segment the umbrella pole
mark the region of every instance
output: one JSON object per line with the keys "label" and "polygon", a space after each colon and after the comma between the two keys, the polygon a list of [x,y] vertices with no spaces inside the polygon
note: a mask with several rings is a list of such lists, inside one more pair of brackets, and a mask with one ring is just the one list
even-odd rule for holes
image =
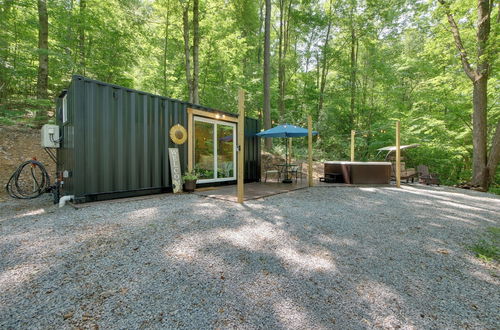
{"label": "umbrella pole", "polygon": [[292,180],[289,179],[288,174],[288,140],[289,139],[288,136],[286,142],[285,165],[285,179],[281,182],[286,183],[292,183]]}
{"label": "umbrella pole", "polygon": [[286,138],[286,154],[285,163],[286,167],[285,165],[286,173],[286,179],[288,179],[288,173],[287,169],[288,163],[288,139],[290,138]]}

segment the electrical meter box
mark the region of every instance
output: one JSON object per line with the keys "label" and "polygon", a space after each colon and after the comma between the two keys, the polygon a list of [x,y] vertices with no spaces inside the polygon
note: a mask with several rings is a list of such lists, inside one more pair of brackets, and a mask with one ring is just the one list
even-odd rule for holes
{"label": "electrical meter box", "polygon": [[59,148],[60,146],[60,141],[59,126],[56,125],[46,124],[42,126],[41,133],[41,146],[45,148]]}

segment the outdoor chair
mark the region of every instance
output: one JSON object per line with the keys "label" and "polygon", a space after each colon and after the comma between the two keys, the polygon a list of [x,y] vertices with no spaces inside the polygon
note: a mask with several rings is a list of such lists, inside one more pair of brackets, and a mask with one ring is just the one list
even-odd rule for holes
{"label": "outdoor chair", "polygon": [[263,170],[264,174],[264,182],[267,182],[268,175],[274,175],[276,176],[276,180],[279,182],[281,177],[281,173],[274,164],[265,163],[264,166]]}
{"label": "outdoor chair", "polygon": [[[413,168],[406,168],[405,162],[400,162],[400,168],[401,168],[400,172],[400,176],[401,180],[406,180],[406,183],[409,183],[410,179],[413,184],[415,178],[417,175],[417,171]],[[395,169],[397,164],[393,163],[392,170],[392,175],[394,179],[396,176]]]}
{"label": "outdoor chair", "polygon": [[428,185],[433,184],[440,185],[440,181],[439,177],[437,173],[430,173],[428,166],[424,165],[419,165],[418,167],[417,165],[417,170],[419,179],[419,183],[422,183]]}
{"label": "outdoor chair", "polygon": [[301,181],[303,180],[303,176],[302,169],[303,162],[298,162],[297,165],[290,167],[289,171],[288,169],[289,177],[291,179],[295,178],[295,182],[297,183],[299,175]]}

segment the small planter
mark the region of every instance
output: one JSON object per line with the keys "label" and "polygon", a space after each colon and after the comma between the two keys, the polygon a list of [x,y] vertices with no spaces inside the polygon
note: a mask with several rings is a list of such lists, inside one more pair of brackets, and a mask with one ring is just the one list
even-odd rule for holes
{"label": "small planter", "polygon": [[194,192],[194,191],[196,187],[196,180],[185,180],[184,185],[184,191],[187,192]]}
{"label": "small planter", "polygon": [[196,187],[196,182],[198,178],[198,176],[192,171],[190,172],[186,172],[184,176],[183,175],[184,185],[184,191],[187,192],[194,192],[194,191]]}

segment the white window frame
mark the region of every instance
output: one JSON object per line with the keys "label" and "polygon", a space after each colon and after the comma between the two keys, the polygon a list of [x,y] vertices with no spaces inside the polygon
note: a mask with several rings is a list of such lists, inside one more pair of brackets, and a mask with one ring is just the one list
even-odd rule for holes
{"label": "white window frame", "polygon": [[[216,120],[198,116],[194,116],[193,121],[193,127],[195,127],[197,121],[209,123],[214,124],[213,136],[214,142],[213,150],[214,162],[214,178],[210,179],[200,179],[196,182],[201,183],[210,183],[217,182],[232,181],[236,180],[237,176],[237,168],[236,164],[237,158],[237,127],[236,123],[229,122],[220,120]],[[232,127],[233,131],[233,176],[228,178],[218,178],[218,160],[217,143],[218,139],[217,132],[217,126],[218,124]],[[193,144],[193,154],[197,153],[196,152],[196,143]],[[195,130],[193,128],[193,141],[196,141]],[[196,167],[195,160],[193,166]]]}
{"label": "white window frame", "polygon": [[67,104],[67,94],[65,94],[62,100],[62,123],[64,124],[68,122]]}

